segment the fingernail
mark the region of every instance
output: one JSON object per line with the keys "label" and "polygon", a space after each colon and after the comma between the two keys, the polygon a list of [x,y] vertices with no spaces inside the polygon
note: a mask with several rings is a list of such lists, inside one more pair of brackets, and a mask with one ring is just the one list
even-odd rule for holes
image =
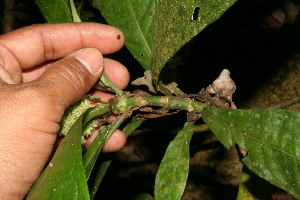
{"label": "fingernail", "polygon": [[85,49],[79,50],[78,54],[74,57],[80,62],[81,62],[92,75],[95,75],[101,72],[103,68],[103,58],[101,52],[96,49],[91,48],[87,48]]}

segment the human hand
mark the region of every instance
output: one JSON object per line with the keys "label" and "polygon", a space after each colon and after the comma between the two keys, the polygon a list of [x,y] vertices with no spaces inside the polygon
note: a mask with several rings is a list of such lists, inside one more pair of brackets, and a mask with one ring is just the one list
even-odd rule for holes
{"label": "human hand", "polygon": [[[49,158],[56,140],[59,129],[59,123],[66,108],[86,94],[101,76],[103,69],[112,81],[120,88],[124,88],[129,80],[129,74],[125,67],[113,60],[103,58],[100,52],[104,54],[112,53],[120,49],[124,43],[124,36],[118,29],[109,26],[92,23],[70,23],[66,24],[56,24],[36,25],[28,27],[0,36],[0,125],[1,129],[0,136],[0,199],[23,199],[40,174]],[[115,151],[121,148],[125,143],[126,137],[121,131],[116,131],[105,146],[104,151]],[[105,99],[112,98],[108,94],[97,92],[98,97]]]}

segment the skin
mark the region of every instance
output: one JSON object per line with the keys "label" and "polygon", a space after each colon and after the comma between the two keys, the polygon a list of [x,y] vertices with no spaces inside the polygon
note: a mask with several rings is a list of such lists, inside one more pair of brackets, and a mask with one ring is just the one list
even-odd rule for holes
{"label": "skin", "polygon": [[[56,24],[34,25],[0,36],[0,108],[1,112],[0,123],[1,130],[0,135],[0,199],[23,199],[26,195],[42,171],[52,152],[57,139],[57,133],[59,129],[59,123],[66,108],[78,100],[89,91],[100,77],[104,70],[111,80],[122,89],[129,83],[129,73],[123,65],[115,61],[102,57],[102,55],[109,54],[117,51],[124,45],[124,36],[118,29],[105,25],[90,23],[70,23],[68,24]],[[120,131],[116,131],[105,146],[104,151],[116,151],[124,146],[126,139],[125,135]],[[95,92],[94,94],[106,100],[113,97],[103,92]],[[88,143],[89,144],[94,137],[90,137]]]}

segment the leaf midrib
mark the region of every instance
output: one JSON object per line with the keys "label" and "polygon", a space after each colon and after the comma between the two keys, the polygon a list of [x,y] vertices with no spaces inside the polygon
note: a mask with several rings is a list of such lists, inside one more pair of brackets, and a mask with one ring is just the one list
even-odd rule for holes
{"label": "leaf midrib", "polygon": [[132,7],[131,2],[131,0],[129,0],[127,1],[129,6],[128,5],[130,12],[131,12],[134,19],[134,23],[135,22],[138,29],[138,32],[140,32],[140,34],[142,38],[142,39],[146,45],[145,45],[147,50],[148,50],[150,57],[152,57],[152,52],[150,47],[146,39],[144,34],[143,33],[142,29],[141,29],[135,14]]}
{"label": "leaf midrib", "polygon": [[[215,121],[222,125],[223,126],[228,127],[226,128],[238,134],[240,134],[258,143],[266,146],[274,150],[286,155],[291,158],[299,162],[300,162],[300,158],[295,157],[295,156],[290,153],[285,151],[266,142],[258,139],[246,133],[247,132],[240,131],[240,129],[236,128],[238,130],[236,130],[226,123],[222,123],[221,121],[214,119],[212,119],[212,118],[208,116],[208,118],[210,118],[210,120]],[[231,140],[233,141],[233,137]],[[245,146],[244,148],[246,148]]]}

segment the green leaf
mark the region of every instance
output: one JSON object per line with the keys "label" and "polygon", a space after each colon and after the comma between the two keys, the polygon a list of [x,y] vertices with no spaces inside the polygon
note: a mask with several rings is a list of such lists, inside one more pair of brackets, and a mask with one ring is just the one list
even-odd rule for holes
{"label": "green leaf", "polygon": [[95,179],[91,187],[90,196],[90,200],[93,200],[94,199],[96,195],[100,185],[109,167],[111,163],[111,160],[106,161],[102,162],[97,170],[96,178]]}
{"label": "green leaf", "polygon": [[70,2],[69,0],[37,0],[35,1],[39,9],[44,17],[48,23],[58,23],[69,22],[73,22],[73,18],[71,9]]}
{"label": "green leaf", "polygon": [[202,114],[204,120],[222,144],[228,148],[236,143],[247,150],[249,154],[242,160],[248,168],[262,178],[294,195],[295,197],[300,198],[300,175],[299,171],[300,165],[300,113],[294,111],[273,109],[263,110],[228,110],[209,107],[205,107]]}
{"label": "green leaf", "polygon": [[[91,200],[93,200],[95,197],[98,189],[109,167],[111,163],[111,160],[107,160],[109,161],[103,161],[105,162],[101,163],[97,171],[96,177],[91,188],[90,194]],[[147,119],[141,118],[132,117],[131,121],[123,128],[123,132],[128,136],[142,124]]]}
{"label": "green leaf", "polygon": [[65,138],[61,143],[58,148],[53,158],[50,162],[33,187],[27,197],[28,200],[33,199],[31,200],[41,199],[45,200],[56,199],[69,199],[88,200],[89,198],[88,186],[87,185],[85,173],[82,162],[82,150],[81,143],[82,129],[83,113],[74,124]]}
{"label": "green leaf", "polygon": [[153,38],[152,46],[153,54],[153,64],[152,68],[155,85],[159,85],[159,76],[162,69],[166,63],[178,50],[206,27],[220,17],[231,5],[238,0],[180,0],[182,1],[174,0],[156,0],[157,2],[155,10],[155,16],[153,24]]}
{"label": "green leaf", "polygon": [[125,136],[128,136],[140,126],[143,125],[141,124],[147,120],[144,118],[139,118],[134,116],[134,117],[131,118],[130,122],[128,122],[126,126],[123,128],[123,132],[127,135]]}
{"label": "green leaf", "polygon": [[113,123],[109,125],[102,129],[88,149],[85,153],[83,157],[83,163],[87,179],[89,179],[89,177],[97,159],[100,152],[105,143],[116,129],[124,122],[125,118],[125,117],[121,115],[116,122]]}
{"label": "green leaf", "polygon": [[103,87],[104,87],[109,90],[116,93],[118,96],[122,96],[123,95],[123,91],[120,89],[110,80],[106,74],[107,73],[103,73],[100,79],[99,80],[98,84]]}
{"label": "green leaf", "polygon": [[188,174],[189,168],[189,142],[193,134],[193,123],[187,122],[183,128],[169,145],[163,158],[160,165],[155,181],[155,192],[154,190],[156,200],[177,200],[181,199],[181,197],[184,191]]}
{"label": "green leaf", "polygon": [[126,45],[136,59],[140,62],[144,69],[148,70],[152,68],[155,81],[158,84],[160,71],[171,57],[185,44],[192,38],[217,19],[237,0],[207,0],[203,1],[197,0],[185,0],[181,1],[173,0],[126,0],[122,1],[114,0],[93,0],[93,6],[99,10],[110,25],[117,27],[124,32],[126,39]]}
{"label": "green leaf", "polygon": [[142,66],[146,69],[151,69],[152,63],[152,37],[153,25],[152,25],[155,8],[155,0],[108,0],[93,0],[93,6],[101,11],[101,13],[109,24],[118,28],[124,32],[126,39],[125,45]]}

